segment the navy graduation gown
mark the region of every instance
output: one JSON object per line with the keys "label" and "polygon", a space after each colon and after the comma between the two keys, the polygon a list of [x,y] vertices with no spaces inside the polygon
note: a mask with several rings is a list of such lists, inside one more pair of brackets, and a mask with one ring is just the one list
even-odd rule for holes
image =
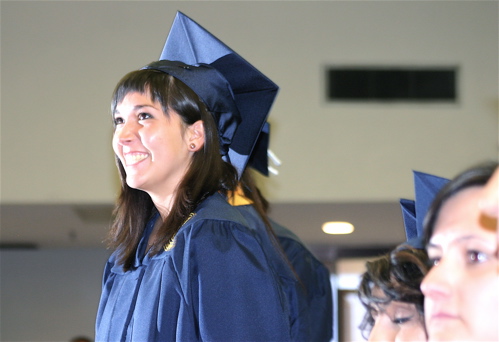
{"label": "navy graduation gown", "polygon": [[[282,266],[282,262],[276,257],[270,259],[278,263],[275,268],[281,277],[281,285],[288,298],[290,306],[290,318],[292,341],[330,341],[333,336],[333,313],[332,290],[329,270],[319,261],[293,232],[272,220],[270,220],[274,232],[286,256],[300,280],[302,286],[296,286],[296,282],[291,282],[289,274],[289,268]],[[236,205],[238,209],[251,225],[255,226],[265,242],[267,234],[264,223],[252,205]]]}
{"label": "navy graduation gown", "polygon": [[302,314],[309,323],[308,335],[305,341],[330,341],[333,337],[333,310],[332,289],[329,271],[323,263],[319,261],[297,236],[291,231],[285,227],[271,220],[272,227],[286,255],[293,266],[294,269],[306,289],[306,300],[307,306],[305,310]]}
{"label": "navy graduation gown", "polygon": [[242,215],[227,203],[221,195],[215,193],[199,205],[194,216],[181,227],[174,240],[174,247],[153,257],[144,254],[148,239],[157,216],[149,222],[138,248],[134,267],[125,273],[117,261],[114,253],[105,266],[102,291],[96,322],[96,341],[229,341],[290,341],[289,305],[273,262],[262,246],[261,238],[248,224]]}

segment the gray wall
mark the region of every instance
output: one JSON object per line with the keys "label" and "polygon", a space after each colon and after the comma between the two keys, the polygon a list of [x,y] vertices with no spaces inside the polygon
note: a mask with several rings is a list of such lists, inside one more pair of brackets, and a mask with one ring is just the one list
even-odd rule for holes
{"label": "gray wall", "polygon": [[58,250],[12,251],[0,251],[0,266],[1,270],[0,285],[0,341],[68,341],[77,335],[86,335],[93,338],[95,319],[101,288],[102,271],[109,253],[104,249],[95,249],[73,250],[58,249]]}

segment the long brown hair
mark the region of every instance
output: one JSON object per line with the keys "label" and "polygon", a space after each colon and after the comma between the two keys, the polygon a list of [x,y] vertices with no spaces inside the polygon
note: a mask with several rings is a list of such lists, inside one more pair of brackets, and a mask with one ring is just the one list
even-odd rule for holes
{"label": "long brown hair", "polygon": [[[224,193],[235,190],[238,181],[237,172],[232,165],[223,161],[220,154],[217,128],[214,119],[198,96],[187,86],[179,80],[165,73],[154,70],[137,70],[129,73],[122,78],[117,85],[113,94],[111,112],[114,113],[118,104],[122,102],[125,96],[133,91],[149,95],[153,101],[159,101],[166,116],[172,110],[180,116],[184,124],[188,126],[199,120],[203,122],[205,133],[205,142],[203,148],[194,153],[191,163],[175,194],[171,210],[158,230],[158,239],[150,250],[151,255],[158,254],[161,250],[175,235],[190,214],[204,198],[218,191]],[[114,220],[108,235],[108,246],[118,250],[118,263],[123,265],[124,270],[128,270],[132,267],[137,247],[145,228],[147,221],[156,213],[156,209],[150,197],[146,192],[128,187],[126,180],[126,173],[120,160],[116,157],[117,166],[119,170],[121,182],[121,192],[118,198],[114,212]]]}

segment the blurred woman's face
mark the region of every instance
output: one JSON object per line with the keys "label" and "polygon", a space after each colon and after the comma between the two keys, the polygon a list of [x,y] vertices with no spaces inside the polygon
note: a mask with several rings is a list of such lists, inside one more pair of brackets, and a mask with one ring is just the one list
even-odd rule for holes
{"label": "blurred woman's face", "polygon": [[497,231],[497,220],[480,213],[478,205],[482,187],[476,186],[462,190],[444,203],[440,211],[428,248],[428,255],[434,266],[423,280],[421,288],[425,298],[425,318],[429,339],[433,341],[499,341],[499,287]]}
{"label": "blurred woman's face", "polygon": [[395,301],[392,301],[385,305],[380,305],[371,309],[371,314],[374,319],[374,325],[369,336],[369,341],[426,341],[426,336],[423,321],[423,317],[418,313],[415,305],[413,304]]}

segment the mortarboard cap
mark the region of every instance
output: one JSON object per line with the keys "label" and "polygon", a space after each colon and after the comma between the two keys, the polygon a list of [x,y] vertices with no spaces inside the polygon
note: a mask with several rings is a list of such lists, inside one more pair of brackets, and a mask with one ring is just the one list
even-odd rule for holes
{"label": "mortarboard cap", "polygon": [[262,174],[262,175],[267,176],[269,175],[268,154],[269,143],[270,137],[270,123],[266,122],[259,135],[256,143],[250,156],[248,165]]}
{"label": "mortarboard cap", "polygon": [[400,202],[407,239],[407,243],[416,248],[423,249],[424,247],[422,240],[423,230],[423,222],[430,206],[437,194],[449,180],[444,178],[416,171],[413,171],[415,194],[415,201],[405,199],[401,199]]}
{"label": "mortarboard cap", "polygon": [[423,231],[423,223],[428,210],[437,194],[449,181],[448,179],[421,172],[415,171],[413,173],[414,177],[415,195],[415,208],[418,231],[418,236],[422,235]]}
{"label": "mortarboard cap", "polygon": [[265,124],[271,107],[278,91],[278,86],[226,45],[198,24],[181,12],[178,11],[160,57],[160,61],[149,64],[144,68],[160,70],[181,80],[188,86],[203,100],[214,117],[218,127],[222,157],[235,167],[240,176],[244,170]]}
{"label": "mortarboard cap", "polygon": [[[267,121],[261,131],[251,155],[249,161],[248,165],[265,176],[269,176],[269,172],[275,175],[278,175],[278,170],[274,167],[280,166],[281,162],[279,158],[269,149],[270,135],[270,125]],[[272,167],[269,163],[269,158],[272,163]]]}
{"label": "mortarboard cap", "polygon": [[400,199],[400,204],[402,212],[403,219],[406,235],[407,242],[408,241],[417,237],[418,237],[418,233],[416,219],[415,204],[415,200],[404,199]]}

